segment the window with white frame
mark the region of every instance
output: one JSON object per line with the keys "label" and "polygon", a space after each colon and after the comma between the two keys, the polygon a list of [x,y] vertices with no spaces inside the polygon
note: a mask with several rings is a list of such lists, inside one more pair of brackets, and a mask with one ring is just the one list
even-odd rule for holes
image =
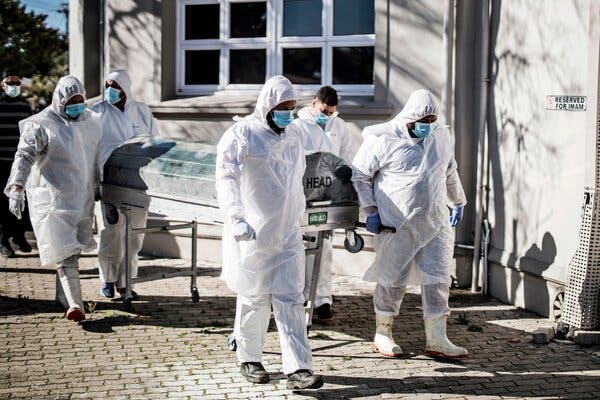
{"label": "window with white frame", "polygon": [[322,85],[330,85],[345,95],[372,95],[374,87],[374,0],[179,0],[177,13],[178,19],[177,78],[179,94],[207,94],[225,90],[259,90],[268,76],[282,74],[288,77],[301,93],[313,93]]}

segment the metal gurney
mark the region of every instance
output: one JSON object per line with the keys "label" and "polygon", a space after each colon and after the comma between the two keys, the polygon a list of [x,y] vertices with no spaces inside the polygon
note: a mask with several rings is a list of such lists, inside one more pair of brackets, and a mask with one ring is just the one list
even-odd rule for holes
{"label": "metal gurney", "polygon": [[[197,224],[223,224],[223,217],[218,207],[214,181],[216,146],[202,143],[145,137],[135,137],[115,150],[105,165],[102,186],[102,201],[108,209],[120,209],[125,217],[126,234],[125,239],[126,260],[128,260],[130,235],[180,229],[191,229],[192,250],[190,270],[170,273],[163,273],[137,278],[131,278],[129,265],[126,269],[126,280],[125,307],[131,306],[131,284],[181,276],[191,276],[190,290],[193,302],[197,302],[199,298],[196,282],[197,272]],[[334,229],[345,229],[347,234],[345,242],[347,250],[358,253],[365,243],[355,231],[357,225],[359,209],[355,193],[350,182],[351,170],[339,158],[327,153],[307,154],[307,169],[304,179],[307,207],[302,223],[304,232],[318,232],[315,249],[306,250],[308,254],[314,254],[315,262],[311,282],[309,299],[307,303],[307,317],[310,322],[321,258],[323,239]],[[128,216],[132,209],[142,209],[152,213],[152,218],[165,219],[165,224],[154,227],[131,227]],[[180,224],[170,226],[166,221],[186,221]]]}

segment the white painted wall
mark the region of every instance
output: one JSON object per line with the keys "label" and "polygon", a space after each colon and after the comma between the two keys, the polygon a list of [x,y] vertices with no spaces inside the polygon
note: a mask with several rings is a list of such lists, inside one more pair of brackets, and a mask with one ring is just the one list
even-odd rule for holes
{"label": "white painted wall", "polygon": [[[583,112],[549,111],[545,109],[545,96],[565,94],[590,96],[596,92],[588,84],[587,67],[590,0],[579,0],[567,2],[559,0],[538,1],[530,0],[514,0],[502,3],[497,39],[494,50],[494,78],[490,105],[494,113],[490,125],[490,221],[492,225],[491,258],[496,262],[556,281],[565,281],[568,264],[577,246],[583,191],[585,184],[585,163],[594,159],[594,155],[586,145],[586,137],[594,134],[586,130],[586,113],[595,113],[594,109]],[[492,278],[492,294],[506,301],[529,307],[526,300],[528,290],[520,281],[511,283],[510,272],[503,276],[496,270]],[[548,291],[536,290],[537,296],[528,301],[540,302],[551,296]]]}

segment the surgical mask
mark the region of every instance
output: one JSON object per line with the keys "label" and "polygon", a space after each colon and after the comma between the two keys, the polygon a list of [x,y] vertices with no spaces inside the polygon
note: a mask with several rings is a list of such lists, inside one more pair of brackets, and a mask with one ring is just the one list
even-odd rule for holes
{"label": "surgical mask", "polygon": [[424,138],[428,136],[436,129],[437,125],[436,123],[429,123],[415,122],[415,126],[413,131],[415,135],[416,136],[420,138]]}
{"label": "surgical mask", "polygon": [[293,112],[290,110],[274,110],[273,113],[273,120],[276,125],[280,128],[284,128],[288,126],[294,119]]}
{"label": "surgical mask", "polygon": [[83,103],[76,103],[78,104],[67,105],[65,108],[65,112],[69,117],[74,118],[78,117],[79,115],[85,111],[86,107],[87,106]]}
{"label": "surgical mask", "polygon": [[115,104],[119,102],[121,98],[121,95],[122,91],[112,87],[109,87],[105,89],[105,97],[108,102],[112,104]]}
{"label": "surgical mask", "polygon": [[12,98],[19,96],[21,92],[21,87],[18,85],[7,85],[6,94],[10,97],[14,97]]}
{"label": "surgical mask", "polygon": [[326,125],[328,122],[330,117],[321,112],[315,116],[315,120],[318,124],[322,125]]}

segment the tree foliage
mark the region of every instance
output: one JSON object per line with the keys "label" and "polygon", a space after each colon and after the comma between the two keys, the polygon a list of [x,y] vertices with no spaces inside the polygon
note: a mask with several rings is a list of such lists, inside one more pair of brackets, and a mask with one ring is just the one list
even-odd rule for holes
{"label": "tree foliage", "polygon": [[46,15],[37,15],[32,12],[27,12],[25,7],[20,0],[0,0],[0,71],[7,68],[18,71],[21,76],[30,77],[36,75],[46,76],[57,67],[55,63],[61,59],[61,55],[68,50],[66,38],[59,33],[58,29],[50,28],[45,25]]}

